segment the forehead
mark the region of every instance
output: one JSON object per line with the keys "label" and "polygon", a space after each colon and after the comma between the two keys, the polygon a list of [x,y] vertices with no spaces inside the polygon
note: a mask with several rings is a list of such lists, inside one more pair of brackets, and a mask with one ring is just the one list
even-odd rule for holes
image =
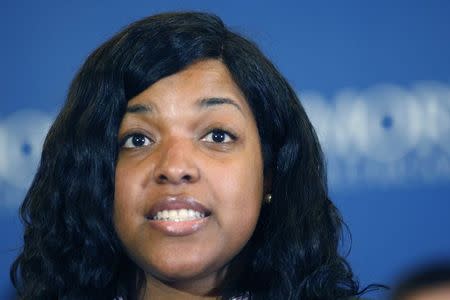
{"label": "forehead", "polygon": [[[189,66],[185,69],[179,72],[161,79],[128,102],[128,107],[138,104],[145,104],[151,111],[157,113],[169,109],[188,109],[188,107],[201,106],[206,103],[205,99],[216,99],[215,104],[231,104],[235,103],[241,109],[243,113],[250,113],[250,109],[242,92],[234,81],[227,67],[220,60],[211,59],[197,62]],[[224,99],[224,101],[219,100]]]}

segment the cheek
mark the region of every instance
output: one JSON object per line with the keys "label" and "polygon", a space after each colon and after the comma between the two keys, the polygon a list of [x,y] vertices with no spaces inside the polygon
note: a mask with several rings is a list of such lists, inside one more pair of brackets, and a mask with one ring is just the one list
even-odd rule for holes
{"label": "cheek", "polygon": [[257,158],[250,158],[250,156],[246,156],[247,159],[228,166],[227,171],[220,174],[216,174],[213,178],[222,178],[217,183],[215,191],[217,192],[216,198],[220,200],[217,213],[219,223],[226,228],[233,237],[241,237],[245,239],[249,239],[256,225],[260,212],[263,195],[263,187],[262,164]]}
{"label": "cheek", "polygon": [[114,214],[124,212],[124,207],[125,209],[128,207],[127,203],[133,198],[125,196],[130,192],[130,188],[129,184],[131,183],[124,169],[122,169],[119,165],[116,169],[115,180],[114,205]]}
{"label": "cheek", "polygon": [[145,179],[146,174],[135,163],[131,163],[125,159],[119,160],[116,167],[115,174],[115,203],[121,206],[128,207],[128,205],[135,205],[136,199],[138,199],[139,194],[142,193],[142,184]]}
{"label": "cheek", "polygon": [[114,226],[120,238],[124,237],[125,233],[133,228],[131,225],[139,220],[136,216],[140,210],[140,203],[136,201],[138,193],[139,193],[137,172],[133,172],[128,169],[123,167],[119,162],[116,168],[115,181],[114,206],[113,215]]}

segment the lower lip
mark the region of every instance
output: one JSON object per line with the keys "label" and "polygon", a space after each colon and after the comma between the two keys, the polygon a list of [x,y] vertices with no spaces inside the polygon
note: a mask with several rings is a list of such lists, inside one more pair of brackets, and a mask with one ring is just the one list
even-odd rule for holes
{"label": "lower lip", "polygon": [[172,236],[184,236],[192,234],[198,231],[205,226],[209,219],[209,216],[203,218],[194,220],[186,221],[169,221],[153,220],[149,220],[150,225],[157,230],[167,235]]}

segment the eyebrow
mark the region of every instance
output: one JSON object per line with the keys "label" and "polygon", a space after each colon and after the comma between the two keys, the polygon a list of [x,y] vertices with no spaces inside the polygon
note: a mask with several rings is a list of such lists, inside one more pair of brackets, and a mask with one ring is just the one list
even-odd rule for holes
{"label": "eyebrow", "polygon": [[[197,101],[195,105],[202,109],[219,105],[225,105],[223,104],[231,105],[235,107],[242,113],[241,107],[233,100],[229,98],[217,97],[212,97],[208,98],[203,98]],[[142,114],[149,113],[153,113],[155,109],[151,104],[136,104],[126,107],[126,113]]]}

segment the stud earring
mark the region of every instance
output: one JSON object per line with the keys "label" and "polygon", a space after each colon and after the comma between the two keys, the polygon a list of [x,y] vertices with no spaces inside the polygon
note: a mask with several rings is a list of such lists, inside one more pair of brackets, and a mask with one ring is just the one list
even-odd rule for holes
{"label": "stud earring", "polygon": [[272,195],[269,193],[265,195],[264,200],[266,204],[270,204],[272,199]]}

